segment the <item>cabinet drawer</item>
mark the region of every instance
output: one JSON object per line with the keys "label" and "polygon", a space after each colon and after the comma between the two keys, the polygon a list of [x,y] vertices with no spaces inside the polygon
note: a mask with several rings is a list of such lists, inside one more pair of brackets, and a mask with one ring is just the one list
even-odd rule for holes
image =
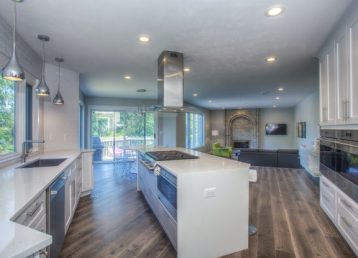
{"label": "cabinet drawer", "polygon": [[358,221],[358,205],[348,197],[339,192],[337,194],[337,201],[338,209],[339,211],[343,209],[344,210],[349,213],[350,213],[350,215]]}
{"label": "cabinet drawer", "polygon": [[321,206],[333,222],[335,222],[336,207],[335,196],[335,195],[332,196],[330,192],[327,191],[323,188],[321,188],[320,191],[320,202]]}
{"label": "cabinet drawer", "polygon": [[320,189],[326,192],[326,194],[328,194],[332,196],[334,196],[336,191],[335,188],[335,187],[329,180],[322,176],[321,175],[320,185]]}
{"label": "cabinet drawer", "polygon": [[337,226],[339,230],[344,237],[352,248],[357,255],[358,253],[358,220],[355,218],[348,212],[344,209],[339,209],[337,215]]}
{"label": "cabinet drawer", "polygon": [[41,219],[43,215],[46,215],[46,194],[44,191],[36,200],[27,207],[23,213],[18,216],[14,221],[18,223],[26,226],[33,227],[33,225]]}
{"label": "cabinet drawer", "polygon": [[45,233],[46,233],[47,229],[46,231],[46,214],[43,214],[37,222],[36,224],[35,222],[32,228],[42,232]]}
{"label": "cabinet drawer", "polygon": [[158,201],[158,211],[159,215],[158,216],[159,221],[167,235],[172,244],[175,249],[177,249],[177,224],[176,222],[169,213],[159,200]]}

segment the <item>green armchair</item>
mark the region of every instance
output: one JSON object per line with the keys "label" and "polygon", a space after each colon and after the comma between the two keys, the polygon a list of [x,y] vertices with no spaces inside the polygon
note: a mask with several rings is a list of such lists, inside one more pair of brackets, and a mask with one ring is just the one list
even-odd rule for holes
{"label": "green armchair", "polygon": [[232,152],[232,147],[220,147],[222,146],[218,143],[213,143],[212,146],[212,154],[218,156],[222,157],[231,158]]}

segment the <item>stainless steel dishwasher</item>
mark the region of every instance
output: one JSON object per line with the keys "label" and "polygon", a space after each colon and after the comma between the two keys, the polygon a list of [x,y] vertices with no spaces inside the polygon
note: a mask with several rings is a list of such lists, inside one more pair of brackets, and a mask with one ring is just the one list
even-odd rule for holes
{"label": "stainless steel dishwasher", "polygon": [[49,233],[52,237],[52,243],[49,248],[49,255],[51,258],[55,258],[59,257],[62,247],[64,241],[65,231],[65,220],[64,216],[65,200],[65,178],[63,172],[51,185],[49,188],[49,225]]}

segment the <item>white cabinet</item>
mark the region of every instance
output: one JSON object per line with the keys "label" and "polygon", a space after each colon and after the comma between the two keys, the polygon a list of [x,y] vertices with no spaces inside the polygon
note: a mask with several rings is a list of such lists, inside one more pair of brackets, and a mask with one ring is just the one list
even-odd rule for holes
{"label": "white cabinet", "polygon": [[348,29],[349,35],[350,60],[350,81],[348,97],[348,122],[352,124],[358,124],[358,20],[356,20],[350,24]]}
{"label": "white cabinet", "polygon": [[358,204],[350,198],[326,178],[322,175],[320,183],[320,201],[321,207],[332,221],[356,254],[358,254]]}
{"label": "white cabinet", "polygon": [[322,176],[320,182],[320,204],[322,208],[330,218],[333,221],[337,220],[336,219],[336,192],[335,187],[330,181],[326,179]]}
{"label": "white cabinet", "polygon": [[320,112],[321,116],[321,124],[334,124],[337,118],[336,99],[337,94],[336,93],[335,59],[334,50],[334,46],[332,45],[325,51],[320,60],[320,89],[321,95],[320,93],[321,108]]}
{"label": "white cabinet", "polygon": [[347,24],[334,34],[334,38],[329,41],[320,55],[319,67],[320,85],[320,122],[322,126],[329,125],[339,125],[341,126],[358,125],[358,20],[354,20],[349,24]]}
{"label": "white cabinet", "polygon": [[320,119],[322,125],[328,121],[328,77],[327,79],[328,73],[328,68],[326,55],[324,55],[320,60],[319,64],[320,82]]}
{"label": "white cabinet", "polygon": [[157,177],[154,172],[147,169],[144,165],[139,162],[138,165],[138,187],[142,192],[147,202],[163,228],[175,249],[177,248],[177,222],[170,214],[162,203],[158,197],[157,182]]}
{"label": "white cabinet", "polygon": [[65,176],[66,180],[65,187],[65,232],[67,232],[71,222],[77,206],[80,196],[82,181],[82,157],[80,156],[66,169]]}
{"label": "white cabinet", "polygon": [[66,169],[65,174],[65,181],[66,179],[65,188],[65,228],[65,232],[67,232],[67,230],[70,224],[72,216],[71,215],[72,209],[71,200],[72,192],[71,194],[72,188],[72,174],[71,167],[70,167]]}
{"label": "white cabinet", "polygon": [[336,62],[337,76],[337,118],[338,122],[345,122],[348,118],[348,109],[349,99],[348,101],[349,93],[349,49],[347,37],[347,32],[343,32],[337,39],[335,43],[336,54],[336,58],[337,64]]}
{"label": "white cabinet", "polygon": [[[47,209],[46,196],[46,192],[42,192],[38,198],[26,207],[24,211],[19,215],[18,215],[14,221],[25,226],[35,229],[44,233],[48,232],[47,231]],[[47,257],[47,252],[46,248],[41,250],[35,254],[26,258],[32,258],[34,257],[39,258],[43,258]]]}
{"label": "white cabinet", "polygon": [[88,194],[92,191],[93,187],[93,167],[92,163],[93,157],[93,152],[91,151],[87,151],[82,153],[82,196]]}

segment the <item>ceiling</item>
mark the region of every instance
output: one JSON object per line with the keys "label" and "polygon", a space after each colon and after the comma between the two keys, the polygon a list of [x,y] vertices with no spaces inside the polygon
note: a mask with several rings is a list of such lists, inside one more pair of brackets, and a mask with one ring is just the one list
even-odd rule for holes
{"label": "ceiling", "polygon": [[[85,95],[96,96],[131,98],[156,98],[157,58],[163,49],[183,52],[185,56],[185,65],[190,67],[191,71],[185,74],[185,101],[208,108],[239,108],[280,106],[284,107],[296,105],[303,98],[318,88],[317,63],[313,58],[352,0],[248,0],[244,1],[220,0],[157,0],[153,1],[137,0],[118,1],[110,0],[53,0],[49,1],[37,0],[25,0],[18,8],[18,32],[39,54],[41,46],[35,35],[41,33],[49,35],[51,39],[47,48],[48,59],[52,60],[57,56],[65,58],[65,66],[86,75],[86,81],[80,85]],[[2,0],[0,4],[0,15],[11,24],[12,0]],[[284,11],[282,15],[275,17],[267,17],[264,12],[270,7],[277,4],[283,5]],[[147,44],[137,42],[140,34],[148,34],[152,40]],[[278,56],[275,64],[266,64],[265,58],[270,55]],[[276,92],[280,85],[286,89],[280,93]],[[136,89],[147,89],[146,93],[137,93]],[[132,80],[124,80],[123,75],[130,75]],[[274,100],[278,93],[281,100]],[[195,98],[192,93],[199,93]]]}

